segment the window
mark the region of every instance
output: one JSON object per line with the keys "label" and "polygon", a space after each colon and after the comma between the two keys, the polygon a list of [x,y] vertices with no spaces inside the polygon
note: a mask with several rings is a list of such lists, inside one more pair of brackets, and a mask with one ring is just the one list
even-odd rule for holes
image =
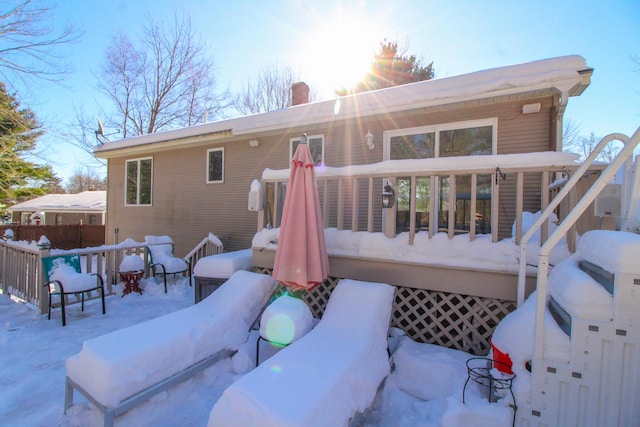
{"label": "window", "polygon": [[[307,142],[315,165],[324,164],[324,135],[313,135],[307,137]],[[290,138],[290,148],[289,159],[291,159],[296,149],[300,142],[300,137],[295,138]]]}
{"label": "window", "polygon": [[60,225],[63,224],[63,215],[60,213],[56,213],[55,216],[55,223],[56,225]]}
{"label": "window", "polygon": [[[418,159],[442,157],[490,155],[496,152],[497,119],[491,119],[470,121],[388,131],[384,132],[384,160]],[[471,175],[457,176],[455,202],[455,232],[463,232],[470,229],[470,221],[476,221],[476,233],[490,233],[491,175],[477,175],[476,212],[472,214],[470,208]],[[449,210],[449,191],[450,185],[448,177],[436,177],[436,188],[431,189],[429,179],[418,177],[416,181],[416,230],[428,229],[430,213],[430,197],[436,197],[436,227],[447,230]],[[396,233],[408,231],[410,218],[409,207],[411,181],[410,177],[398,177],[396,182],[398,200],[396,222]]]}
{"label": "window", "polygon": [[213,149],[207,150],[207,183],[224,183],[224,148],[217,148]]}
{"label": "window", "polygon": [[153,158],[145,158],[140,159],[130,160],[126,161],[126,170],[125,205],[152,205],[152,182]]}
{"label": "window", "polygon": [[90,214],[88,218],[89,218],[89,224],[92,225],[96,225],[97,223],[97,216],[94,214]]}

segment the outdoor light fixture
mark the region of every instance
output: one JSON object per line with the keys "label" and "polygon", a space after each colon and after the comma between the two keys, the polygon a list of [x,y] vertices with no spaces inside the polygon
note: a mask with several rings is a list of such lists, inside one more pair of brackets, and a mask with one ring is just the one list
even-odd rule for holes
{"label": "outdoor light fixture", "polygon": [[541,103],[536,103],[532,104],[527,104],[522,106],[522,114],[531,114],[540,112],[541,108]]}
{"label": "outdoor light fixture", "polygon": [[385,208],[390,208],[393,206],[395,198],[395,193],[393,189],[389,183],[388,183],[384,186],[384,190],[381,195],[382,199],[382,207]]}
{"label": "outdoor light fixture", "polygon": [[373,134],[372,134],[369,129],[368,131],[364,136],[365,142],[369,150],[373,150],[375,146],[373,142],[373,138],[374,138]]}
{"label": "outdoor light fixture", "polygon": [[250,140],[249,142],[249,146],[253,148],[259,147],[261,142],[257,139],[255,140]]}
{"label": "outdoor light fixture", "polygon": [[300,138],[300,144],[307,144],[307,134],[305,133],[303,133]]}

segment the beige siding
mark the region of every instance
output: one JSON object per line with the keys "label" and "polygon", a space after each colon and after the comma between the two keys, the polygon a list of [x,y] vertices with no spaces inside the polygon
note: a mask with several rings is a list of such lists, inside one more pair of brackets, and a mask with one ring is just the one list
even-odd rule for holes
{"label": "beige siding", "polygon": [[[140,241],[148,234],[166,234],[171,236],[176,244],[176,254],[182,257],[210,232],[221,237],[227,251],[249,247],[257,225],[257,213],[247,211],[247,196],[252,179],[260,178],[264,168],[279,169],[288,168],[289,139],[303,134],[325,134],[325,163],[335,167],[378,162],[382,160],[383,146],[382,133],[386,130],[494,117],[498,117],[498,154],[550,150],[550,125],[549,110],[552,104],[552,97],[543,99],[525,99],[520,101],[458,109],[419,110],[363,120],[353,120],[303,128],[288,128],[280,133],[265,135],[253,135],[240,139],[235,137],[226,141],[156,152],[150,151],[146,154],[109,159],[107,241],[113,243],[115,227],[119,229],[118,241],[130,238]],[[153,206],[124,206],[124,167],[126,159],[153,156]],[[224,147],[224,183],[206,184],[206,151],[216,147]],[[358,201],[361,207],[357,221],[359,230],[367,230],[366,210],[368,194],[368,181],[360,183]],[[516,207],[509,202],[502,206],[501,235],[510,229]],[[379,196],[382,181],[376,180],[374,184],[375,231],[380,231],[381,215]],[[526,177],[525,194],[540,194],[540,187],[536,177]],[[542,111],[536,114],[521,115],[522,104],[542,102]],[[501,194],[515,191],[515,175],[500,183]],[[344,205],[344,228],[351,228],[351,199]],[[374,135],[375,150],[367,149],[363,137],[369,129]],[[536,210],[540,207],[535,197],[525,200],[525,210]],[[335,227],[337,219],[336,206],[330,206],[329,225]],[[261,139],[260,147],[251,148],[247,142],[251,139]],[[351,194],[351,183],[345,180],[345,194]],[[330,188],[331,194],[338,189]]]}

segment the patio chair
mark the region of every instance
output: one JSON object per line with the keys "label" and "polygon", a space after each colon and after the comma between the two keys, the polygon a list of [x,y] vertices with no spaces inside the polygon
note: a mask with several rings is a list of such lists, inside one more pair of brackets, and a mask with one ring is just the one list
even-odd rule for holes
{"label": "patio chair", "polygon": [[174,248],[172,239],[168,236],[145,236],[145,240],[147,244],[147,248],[150,255],[150,265],[153,276],[155,277],[159,275],[163,278],[165,294],[167,291],[167,281],[166,277],[168,274],[173,275],[188,273],[189,282],[189,286],[192,286],[191,267],[189,260],[179,258],[174,256]]}
{"label": "patio chair", "polygon": [[159,393],[201,372],[223,358],[233,355],[247,340],[251,328],[276,288],[276,281],[268,275],[239,270],[210,296],[193,306],[85,341],[80,352],[66,361],[65,412],[73,405],[74,389],[85,396],[104,416],[104,426],[113,426],[115,417],[144,402]]}
{"label": "patio chair", "polygon": [[102,313],[106,314],[104,294],[104,286],[103,279],[100,274],[94,273],[88,274],[82,273],[80,263],[80,256],[76,254],[72,255],[54,256],[42,258],[44,272],[47,282],[44,286],[48,288],[48,319],[51,319],[51,309],[58,304],[53,302],[53,298],[58,296],[61,309],[62,326],[66,326],[66,296],[73,294],[81,294],[81,310],[84,311],[84,306],[85,294],[95,290],[100,292],[102,307]]}
{"label": "patio chair", "polygon": [[221,426],[343,426],[356,421],[372,404],[380,386],[390,371],[387,343],[395,288],[385,284],[342,279],[336,287],[331,296],[321,321],[307,334],[280,351],[226,389],[211,411],[208,423],[208,427]]}

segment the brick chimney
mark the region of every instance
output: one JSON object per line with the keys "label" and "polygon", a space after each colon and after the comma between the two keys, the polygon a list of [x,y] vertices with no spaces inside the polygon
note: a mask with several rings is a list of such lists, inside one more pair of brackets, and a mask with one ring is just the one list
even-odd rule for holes
{"label": "brick chimney", "polygon": [[309,102],[309,87],[306,83],[302,82],[297,82],[292,84],[291,91],[292,89],[292,106],[300,105],[301,104],[305,104]]}

